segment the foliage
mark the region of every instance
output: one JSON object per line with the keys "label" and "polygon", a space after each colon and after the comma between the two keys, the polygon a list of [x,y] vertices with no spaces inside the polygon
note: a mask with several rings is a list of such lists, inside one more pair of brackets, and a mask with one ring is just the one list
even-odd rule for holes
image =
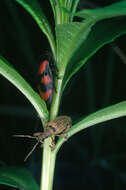
{"label": "foliage", "polygon": [[[61,97],[64,89],[71,78],[101,47],[113,41],[120,36],[126,33],[125,17],[126,15],[126,1],[121,1],[105,7],[97,9],[86,9],[76,12],[79,0],[50,0],[50,2],[54,18],[55,28],[55,34],[53,34],[53,29],[40,6],[36,0],[27,1],[25,0],[16,0],[32,17],[47,38],[51,48],[55,64],[58,70],[57,76],[55,76],[55,89],[53,95],[53,100],[49,114],[46,105],[46,104],[17,71],[1,56],[0,59],[0,73],[14,85],[24,94],[34,107],[41,119],[44,127],[48,120],[52,120],[58,115]],[[69,137],[90,126],[112,119],[126,115],[126,102],[124,101],[98,111],[86,117],[82,118],[79,122],[75,123],[67,133]],[[42,165],[41,190],[51,190],[52,188],[56,155],[59,149],[64,142],[64,138],[59,137],[56,147],[52,152],[50,148],[51,139],[49,137],[44,143]],[[38,189],[38,187],[30,174],[23,169],[13,168],[1,168],[0,173],[0,183],[23,189]],[[82,21],[73,21],[76,16],[82,18]],[[29,183],[26,182],[28,178]]]}

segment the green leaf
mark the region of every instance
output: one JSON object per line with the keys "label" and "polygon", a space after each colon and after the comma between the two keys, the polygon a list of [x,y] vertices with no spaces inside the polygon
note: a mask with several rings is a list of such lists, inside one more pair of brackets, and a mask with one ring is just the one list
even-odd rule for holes
{"label": "green leaf", "polygon": [[48,21],[41,8],[40,9],[40,4],[39,6],[38,1],[34,0],[29,0],[31,1],[25,0],[15,0],[32,16],[32,17],[36,22],[42,31],[47,37],[49,41],[50,45],[51,46],[54,57],[56,57],[56,53],[55,50],[56,52],[55,42],[52,31],[51,27]]}
{"label": "green leaf", "polygon": [[[61,69],[60,77],[63,78],[64,76],[63,85],[63,89],[64,89],[67,83],[74,74],[87,62],[89,58],[95,54],[98,50],[99,49],[106,44],[111,42],[120,36],[126,33],[126,31],[125,18],[114,18],[110,20],[109,18],[111,18],[115,16],[126,15],[126,6],[126,1],[122,1],[117,3],[116,3],[101,9],[97,9],[91,10],[85,10],[78,13],[76,14],[83,13],[85,12],[83,11],[88,11],[88,15],[84,21],[84,23],[80,23],[74,22],[69,24],[59,25],[56,27],[57,49],[57,56],[58,54],[57,63],[58,63],[57,68],[58,66],[60,71]],[[97,22],[98,20],[102,20],[102,21],[103,22]],[[104,20],[102,19],[108,18],[106,19],[108,20]],[[65,72],[65,77],[64,75]]]}
{"label": "green leaf", "polygon": [[91,114],[83,119],[72,127],[70,131],[68,133],[69,136],[71,136],[82,130],[99,123],[111,120],[117,118],[124,116],[126,116],[126,101],[125,101],[118,103],[114,105],[112,105],[97,111],[96,112]]}
{"label": "green leaf", "polygon": [[[97,124],[107,121],[124,116],[126,116],[126,101],[124,101],[119,103],[118,103],[114,105],[110,106],[107,107],[97,111],[96,112],[91,114],[80,121],[71,127],[71,129],[67,132],[68,138],[79,132],[80,132],[80,131]],[[64,138],[60,138],[56,145],[56,147],[54,151],[56,151],[57,152],[61,146],[65,141],[65,139]],[[102,124],[101,125],[102,127]]]}
{"label": "green leaf", "polygon": [[29,171],[23,168],[9,167],[4,167],[0,168],[0,184],[2,184],[17,188],[21,189],[22,190],[39,190],[39,187]]}
{"label": "green leaf", "polygon": [[91,30],[91,28],[93,24],[92,20],[87,20],[83,23],[75,22],[63,24],[56,27],[56,31],[57,49],[57,66],[59,71],[60,76],[63,76],[67,65],[70,59],[74,54],[80,46],[81,44],[81,43],[85,41],[88,35]]}
{"label": "green leaf", "polygon": [[73,0],[71,12],[74,13],[75,13],[78,5],[80,1],[78,0]]}
{"label": "green leaf", "polygon": [[80,1],[81,0],[73,0],[71,11],[72,15],[71,13],[71,21],[72,21],[74,17],[74,13],[75,13],[78,5]]}
{"label": "green leaf", "polygon": [[126,15],[126,1],[119,1],[121,2],[114,3],[111,5],[107,6],[103,8],[93,9],[85,9],[80,11],[74,14],[77,16],[83,18],[87,18],[91,17],[95,19],[97,19],[97,21],[99,21],[103,19],[110,18],[117,16],[122,16]]}
{"label": "green leaf", "polygon": [[[102,47],[106,44],[113,42],[115,39],[122,35],[126,33],[126,25],[124,24],[125,22],[125,17],[121,19],[119,19],[105,20],[97,23],[91,28],[90,32],[86,38],[84,42],[82,34],[78,37],[81,41],[82,38],[81,44],[77,47],[76,52],[75,52],[66,60],[68,61],[65,75],[63,85],[64,83],[64,87],[65,87],[67,83],[74,74],[87,62],[89,58],[90,58]],[[63,64],[64,63],[64,59],[62,59]],[[59,51],[63,51],[63,47],[62,46],[62,50]],[[68,45],[70,43],[69,41]],[[76,42],[75,45],[76,47]],[[67,31],[66,32],[67,34]],[[71,48],[72,50],[72,47]]]}
{"label": "green leaf", "polygon": [[48,111],[45,103],[40,97],[31,87],[23,78],[7,61],[8,60],[5,60],[1,55],[0,58],[0,74],[4,76],[7,79],[21,91],[32,104],[38,113],[41,119],[44,123],[48,120]]}
{"label": "green leaf", "polygon": [[71,15],[65,12],[67,11],[64,11],[64,8],[68,10],[71,10],[71,8],[73,0],[57,0],[55,5],[56,15],[55,20],[56,26],[58,24],[62,24],[70,22],[70,19]]}
{"label": "green leaf", "polygon": [[54,17],[55,19],[56,13],[55,4],[55,0],[50,0],[50,2],[52,9]]}
{"label": "green leaf", "polygon": [[72,22],[75,15],[76,10],[80,0],[72,0],[70,1],[66,1],[68,2],[67,6],[62,7],[64,6],[61,7],[61,8],[64,12],[65,13],[69,16],[70,23],[71,22]]}

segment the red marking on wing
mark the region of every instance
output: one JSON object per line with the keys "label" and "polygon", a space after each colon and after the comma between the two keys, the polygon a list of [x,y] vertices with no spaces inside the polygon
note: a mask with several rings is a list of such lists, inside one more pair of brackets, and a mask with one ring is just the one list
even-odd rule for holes
{"label": "red marking on wing", "polygon": [[51,79],[48,75],[41,78],[41,83],[45,84],[46,85],[50,83],[51,81]]}
{"label": "red marking on wing", "polygon": [[46,66],[48,63],[47,59],[46,61],[45,59],[40,65],[38,72],[38,74],[42,74],[45,70]]}
{"label": "red marking on wing", "polygon": [[47,101],[52,93],[52,90],[50,89],[45,92],[42,92],[39,85],[38,84],[38,88],[40,96],[40,97],[46,101]]}

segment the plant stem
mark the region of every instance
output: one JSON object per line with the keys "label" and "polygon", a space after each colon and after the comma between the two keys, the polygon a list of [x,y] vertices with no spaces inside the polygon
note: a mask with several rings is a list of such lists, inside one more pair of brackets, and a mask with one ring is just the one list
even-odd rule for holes
{"label": "plant stem", "polygon": [[42,170],[41,181],[40,190],[52,190],[53,184],[54,171],[55,165],[56,154],[52,151],[50,147],[51,139],[52,138],[49,138],[45,140],[44,144],[43,153],[42,166]]}
{"label": "plant stem", "polygon": [[[44,141],[43,151],[42,168],[41,183],[40,190],[52,190],[53,184],[54,173],[55,165],[56,156],[56,152],[51,150],[50,146],[51,144],[51,138],[49,138]],[[54,90],[53,98],[50,113],[50,120],[54,119],[57,116],[60,102],[61,93],[62,79],[55,78],[55,84],[56,90]]]}
{"label": "plant stem", "polygon": [[55,81],[55,88],[57,89],[54,90],[52,103],[50,111],[50,120],[54,119],[58,114],[59,107],[60,103],[61,93],[62,82],[62,78],[58,79],[60,78],[56,78]]}
{"label": "plant stem", "polygon": [[[52,151],[50,147],[51,143],[51,138],[49,138],[44,141],[43,153],[42,166],[41,177],[41,181],[40,190],[52,190],[53,184],[54,173],[55,165],[56,156],[57,152],[56,151]],[[54,81],[55,87],[54,91],[53,92],[53,98],[50,110],[50,116],[49,120],[53,120],[58,114],[58,113],[60,102],[62,90],[62,83],[65,71],[63,72],[62,70],[58,72],[59,76],[56,76]],[[60,7],[59,8],[59,4],[57,4],[55,8],[56,10],[56,19],[55,23],[58,24],[63,24],[65,21],[63,15],[64,17],[64,14]],[[54,54],[55,60],[57,60],[56,58],[56,54]],[[53,40],[51,41],[50,39],[50,42],[53,42]],[[55,47],[53,44],[52,47]],[[55,53],[55,52],[56,51],[52,52]],[[61,71],[61,75],[60,73]],[[54,49],[55,51],[55,48]]]}

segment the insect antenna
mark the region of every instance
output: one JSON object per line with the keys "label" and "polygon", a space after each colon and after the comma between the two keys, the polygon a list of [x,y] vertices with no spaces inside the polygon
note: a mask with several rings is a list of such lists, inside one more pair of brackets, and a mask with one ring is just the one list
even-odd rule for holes
{"label": "insect antenna", "polygon": [[36,139],[36,137],[28,135],[12,135],[15,137],[20,137],[29,138]]}
{"label": "insect antenna", "polygon": [[26,157],[25,156],[24,163],[27,159],[32,153],[34,151],[36,147],[39,143],[39,140],[33,147]]}
{"label": "insect antenna", "polygon": [[[35,149],[36,147],[39,143],[39,141],[36,142],[38,143],[36,143],[26,157],[25,156],[24,163],[27,159],[32,153]],[[23,138],[21,137],[26,138],[36,139],[37,140],[36,137],[28,135],[12,135],[15,137],[20,137]]]}

